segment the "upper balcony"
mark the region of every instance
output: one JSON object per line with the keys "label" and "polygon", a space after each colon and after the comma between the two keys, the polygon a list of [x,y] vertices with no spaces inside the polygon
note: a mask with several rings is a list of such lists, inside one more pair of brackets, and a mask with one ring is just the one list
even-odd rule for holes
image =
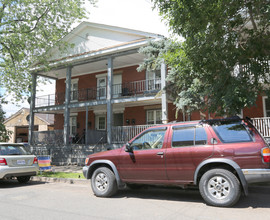
{"label": "upper balcony", "polygon": [[[157,79],[145,80],[136,81],[119,84],[114,84],[112,87],[112,99],[130,98],[134,97],[151,96],[155,96],[161,89],[161,81],[158,77]],[[95,87],[75,90],[70,92],[70,98],[71,102],[84,102],[89,101],[106,100],[107,88],[105,85],[104,87]],[[36,107],[43,107],[52,106],[63,105],[65,101],[65,93],[55,93],[57,94],[52,94],[36,97]]]}

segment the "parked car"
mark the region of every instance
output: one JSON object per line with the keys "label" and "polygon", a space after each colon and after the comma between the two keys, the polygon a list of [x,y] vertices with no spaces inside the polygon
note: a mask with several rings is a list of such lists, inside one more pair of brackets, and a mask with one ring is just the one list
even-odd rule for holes
{"label": "parked car", "polygon": [[134,138],[122,148],[90,155],[86,159],[83,169],[83,173],[86,178],[91,180],[92,189],[95,195],[101,197],[108,197],[114,195],[117,191],[117,189],[126,186],[134,187],[137,184],[151,184],[179,186],[198,185],[201,196],[207,204],[215,206],[226,207],[234,205],[239,199],[242,191],[246,195],[248,195],[248,183],[265,182],[270,181],[270,150],[268,145],[253,125],[247,120],[243,120],[239,118],[207,120],[194,122],[174,123],[161,125],[149,128],[138,135]]}
{"label": "parked car", "polygon": [[27,149],[23,144],[0,143],[0,179],[6,179],[16,177],[19,183],[25,183],[29,181],[31,177],[37,175],[38,169],[39,169],[38,165],[38,161],[36,156],[30,154],[30,153]]}

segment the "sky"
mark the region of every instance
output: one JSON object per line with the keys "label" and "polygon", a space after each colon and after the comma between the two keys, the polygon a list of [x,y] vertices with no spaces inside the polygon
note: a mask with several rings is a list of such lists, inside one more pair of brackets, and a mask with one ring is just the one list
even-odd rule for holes
{"label": "sky", "polygon": [[[169,37],[169,32],[167,27],[164,22],[162,22],[157,10],[152,10],[152,4],[150,0],[98,0],[95,7],[89,4],[86,5],[87,11],[91,12],[88,17],[89,17],[86,21],[127,28],[142,31],[154,33]],[[8,117],[15,113],[23,107],[29,108],[28,102],[12,104],[11,99],[13,98],[10,96],[6,96],[5,98],[9,103],[6,105],[2,105],[4,112],[6,112],[5,116]],[[37,92],[37,96],[48,94],[48,91],[53,91],[55,87],[54,83],[47,85],[43,85],[39,86],[39,91]],[[5,95],[5,90],[0,88],[0,93]],[[73,25],[75,28],[78,24],[78,23]],[[49,93],[52,94],[53,92]]]}

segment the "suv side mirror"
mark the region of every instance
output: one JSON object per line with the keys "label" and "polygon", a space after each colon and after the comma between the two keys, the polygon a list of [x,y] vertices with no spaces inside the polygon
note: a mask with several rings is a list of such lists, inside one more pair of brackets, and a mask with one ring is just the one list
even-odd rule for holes
{"label": "suv side mirror", "polygon": [[132,154],[133,150],[133,149],[131,145],[129,144],[131,143],[127,143],[125,147],[125,152],[131,152]]}
{"label": "suv side mirror", "polygon": [[217,144],[219,142],[215,139],[217,138],[211,138],[211,144]]}

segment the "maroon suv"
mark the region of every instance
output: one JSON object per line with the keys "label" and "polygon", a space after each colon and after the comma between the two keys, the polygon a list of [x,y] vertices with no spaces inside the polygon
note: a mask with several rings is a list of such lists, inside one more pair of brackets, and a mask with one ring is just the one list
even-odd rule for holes
{"label": "maroon suv", "polygon": [[111,196],[116,193],[118,188],[128,186],[132,187],[144,184],[172,185],[177,186],[198,185],[201,195],[207,204],[215,206],[232,206],[238,201],[242,190],[245,195],[248,195],[248,183],[265,182],[270,181],[270,151],[269,147],[265,141],[255,128],[246,120],[242,120],[238,118],[228,119],[206,120],[195,122],[173,123],[156,126],[148,129],[139,134],[123,147],[119,149],[89,155],[86,159],[86,165],[83,169],[84,176],[88,179],[91,179],[92,190],[96,196],[105,197]]}

